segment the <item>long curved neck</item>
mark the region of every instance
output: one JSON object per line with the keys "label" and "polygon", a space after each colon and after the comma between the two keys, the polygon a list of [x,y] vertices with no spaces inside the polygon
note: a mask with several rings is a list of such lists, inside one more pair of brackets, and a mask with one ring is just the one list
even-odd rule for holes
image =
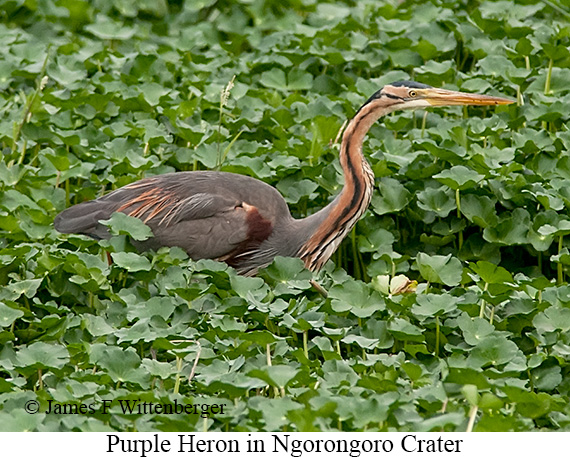
{"label": "long curved neck", "polygon": [[376,100],[371,100],[362,106],[346,127],[342,139],[339,158],[344,175],[345,184],[340,194],[327,206],[313,215],[301,221],[310,235],[299,251],[299,256],[304,260],[306,267],[312,270],[319,270],[334,252],[342,240],[350,231],[368,207],[371,199],[374,182],[374,175],[362,152],[362,146],[364,138],[371,127],[380,117],[392,111],[389,106],[384,107],[379,105]]}

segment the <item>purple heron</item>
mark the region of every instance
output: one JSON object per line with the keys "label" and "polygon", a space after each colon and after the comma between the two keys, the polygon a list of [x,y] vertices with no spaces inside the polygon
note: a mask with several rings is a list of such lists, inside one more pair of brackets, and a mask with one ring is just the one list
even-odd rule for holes
{"label": "purple heron", "polygon": [[59,232],[84,234],[98,239],[109,238],[108,228],[98,221],[109,219],[114,212],[121,212],[139,218],[152,229],[154,237],[134,245],[141,249],[157,249],[163,246],[177,246],[185,250],[193,260],[207,258],[223,261],[232,266],[241,274],[254,275],[261,268],[271,263],[275,256],[299,256],[312,271],[321,269],[370,204],[374,182],[374,175],[362,152],[363,141],[369,129],[380,117],[397,110],[456,105],[506,105],[514,102],[505,98],[446,90],[410,81],[398,81],[384,86],[367,100],[348,123],[342,137],[339,156],[345,182],[343,189],[331,203],[317,212],[303,219],[293,218],[285,201],[276,189],[257,179],[228,172],[200,171],[170,173],[143,179],[113,191],[102,197],[75,205],[57,215],[53,224]]}

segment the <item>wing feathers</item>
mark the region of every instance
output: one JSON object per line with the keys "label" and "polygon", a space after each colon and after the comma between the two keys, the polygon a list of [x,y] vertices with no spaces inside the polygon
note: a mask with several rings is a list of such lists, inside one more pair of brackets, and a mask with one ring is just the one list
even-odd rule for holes
{"label": "wing feathers", "polygon": [[[286,211],[289,216],[287,207],[275,190],[263,183],[253,179],[225,173],[187,172],[144,179],[114,191],[98,199],[76,205],[63,211],[54,220],[55,229],[63,233],[81,233],[97,238],[109,238],[109,231],[98,221],[109,219],[114,212],[121,212],[139,218],[152,228],[155,237],[136,245],[143,249],[156,249],[162,246],[177,246],[185,249],[192,258],[213,258],[223,260],[235,266],[255,256],[258,248],[272,233],[275,220],[275,212]],[[245,195],[250,195],[253,201],[268,203],[267,210],[262,210],[253,203],[244,201]],[[276,204],[272,201],[278,197],[280,201]]]}

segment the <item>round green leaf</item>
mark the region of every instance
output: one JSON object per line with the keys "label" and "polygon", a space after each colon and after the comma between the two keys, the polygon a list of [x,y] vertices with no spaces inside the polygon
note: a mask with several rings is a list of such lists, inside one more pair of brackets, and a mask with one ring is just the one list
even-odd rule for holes
{"label": "round green leaf", "polygon": [[461,281],[463,269],[461,262],[450,254],[446,256],[435,255],[431,256],[421,252],[416,256],[416,261],[419,271],[423,278],[431,283],[438,283],[453,286],[459,285]]}

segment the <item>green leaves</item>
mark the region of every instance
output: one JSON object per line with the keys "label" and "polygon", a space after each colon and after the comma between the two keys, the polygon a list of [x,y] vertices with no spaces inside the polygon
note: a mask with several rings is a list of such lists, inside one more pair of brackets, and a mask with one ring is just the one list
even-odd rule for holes
{"label": "green leaves", "polygon": [[511,362],[517,356],[521,356],[523,359],[522,354],[515,343],[504,337],[498,336],[488,336],[476,345],[471,352],[468,358],[468,362],[474,366],[483,366],[487,365],[498,366]]}
{"label": "green leaves", "polygon": [[151,264],[147,258],[135,253],[123,252],[113,252],[111,256],[115,264],[120,267],[132,272],[143,271],[149,271],[151,268]]}
{"label": "green leaves", "polygon": [[345,311],[349,311],[357,317],[370,317],[377,311],[383,310],[385,305],[383,301],[379,295],[369,287],[361,282],[349,280],[343,283],[335,285],[329,290],[328,295],[332,299],[331,306],[337,312],[341,313]]}
{"label": "green leaves", "polygon": [[493,243],[509,245],[524,244],[528,242],[528,235],[530,228],[530,214],[525,209],[517,208],[510,214],[503,214],[499,219],[498,223],[493,227],[487,227],[484,232],[484,239]]}
{"label": "green leaves", "polygon": [[47,344],[49,343],[39,342],[33,343],[23,348],[17,352],[16,359],[14,363],[16,367],[27,368],[25,370],[42,368],[45,369],[59,369],[63,368],[65,364],[69,362],[69,354],[67,349],[59,345]]}
{"label": "green leaves", "polygon": [[479,196],[472,194],[461,196],[461,213],[471,222],[483,228],[496,226],[498,219],[495,208],[495,203],[491,198],[484,196]]}
{"label": "green leaves", "polygon": [[458,166],[454,166],[447,170],[445,170],[433,176],[433,178],[455,190],[465,190],[476,186],[484,177],[484,176],[464,166],[460,165]]}
{"label": "green leaves", "polygon": [[432,294],[422,295],[417,295],[417,303],[412,310],[417,316],[439,316],[454,311],[457,307],[457,299],[449,294],[441,294],[443,295]]}
{"label": "green leaves", "polygon": [[101,367],[105,373],[109,375],[114,382],[127,383],[134,383],[138,384],[143,388],[147,387],[150,376],[147,372],[141,365],[141,360],[133,348],[129,348],[124,351],[117,347],[108,347],[105,345],[94,345],[90,358],[92,362]]}
{"label": "green leaves", "polygon": [[534,319],[533,323],[539,333],[546,333],[558,331],[565,332],[570,331],[570,310],[566,308],[557,308],[549,307],[543,312],[538,313]]}
{"label": "green leaves", "polygon": [[450,286],[458,285],[461,281],[463,268],[460,261],[450,255],[446,256],[441,256],[437,255],[431,256],[423,253],[419,253],[416,259],[416,261],[419,271],[423,278],[429,282],[443,284]]}
{"label": "green leaves", "polygon": [[13,322],[24,315],[24,312],[18,309],[13,309],[15,308],[10,307],[3,303],[0,303],[0,326],[5,327],[11,326]]}
{"label": "green leaves", "polygon": [[494,328],[487,320],[478,317],[474,318],[469,317],[467,314],[463,314],[456,320],[462,332],[466,343],[472,346],[476,346],[494,332]]}
{"label": "green leaves", "polygon": [[262,370],[255,370],[249,373],[250,376],[257,377],[264,380],[270,385],[277,387],[285,387],[296,375],[298,371],[294,367],[288,366],[281,365],[277,366],[270,366],[266,367]]}
{"label": "green leaves", "polygon": [[107,40],[127,40],[133,37],[135,30],[130,27],[123,26],[119,23],[112,20],[106,16],[101,14],[96,17],[96,22],[85,27],[86,31],[91,33],[100,39]]}
{"label": "green leaves", "polygon": [[[46,0],[2,3],[0,83],[0,429],[18,431],[271,431],[442,430],[513,431],[562,430],[569,429],[570,274],[570,145],[569,124],[570,38],[565,14],[536,0],[480,2],[398,2],[293,2],[285,7],[259,2],[167,1],[69,2]],[[215,169],[256,177],[279,189],[296,219],[314,214],[335,198],[344,183],[338,158],[343,125],[374,92],[393,81],[412,79],[437,87],[508,96],[517,103],[498,107],[433,107],[425,111],[392,113],[371,128],[362,149],[376,176],[370,208],[319,273],[308,272],[300,259],[279,257],[256,277],[238,277],[230,266],[213,260],[194,261],[178,248],[143,253],[134,248],[153,234],[141,220],[117,213],[104,223],[114,237],[104,241],[55,233],[52,220],[60,210],[153,175],[179,171]],[[124,414],[118,404],[124,400],[225,406],[224,415]],[[112,401],[111,414],[46,415],[48,400],[69,404],[100,404],[102,399]],[[39,414],[27,414],[23,407],[29,399],[41,402]]]}
{"label": "green leaves", "polygon": [[470,265],[471,270],[477,273],[480,277],[485,283],[499,284],[504,283],[508,283],[513,281],[512,275],[505,269],[496,265],[484,261],[480,261],[475,265]]}
{"label": "green leaves", "polygon": [[139,241],[143,241],[153,236],[152,231],[149,226],[145,224],[141,219],[129,216],[121,212],[117,212],[112,214],[111,218],[109,220],[100,222],[104,225],[108,226],[112,235],[128,235],[135,240]]}
{"label": "green leaves", "polygon": [[432,188],[427,188],[419,193],[417,197],[418,199],[418,206],[422,209],[433,212],[441,217],[447,217],[452,210],[456,209],[456,204],[452,193],[449,189],[441,188],[436,189]]}
{"label": "green leaves", "polygon": [[381,215],[388,213],[401,211],[411,200],[411,193],[400,183],[396,180],[391,178],[383,178],[379,184],[379,196],[375,194],[371,203],[376,214]]}
{"label": "green leaves", "polygon": [[266,87],[285,91],[306,90],[311,89],[313,79],[312,75],[306,72],[296,69],[291,70],[287,75],[281,69],[275,68],[261,74],[260,83]]}

